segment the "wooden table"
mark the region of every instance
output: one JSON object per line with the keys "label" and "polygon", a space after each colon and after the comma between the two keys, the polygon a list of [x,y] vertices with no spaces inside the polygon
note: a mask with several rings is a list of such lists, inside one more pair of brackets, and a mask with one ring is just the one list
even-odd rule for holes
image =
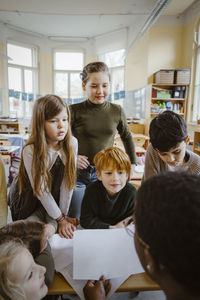
{"label": "wooden table", "polygon": [[[116,292],[145,291],[161,290],[160,289],[160,287],[148,277],[146,273],[142,273],[140,274],[132,275],[118,288]],[[64,278],[61,274],[57,273],[56,272],[53,283],[51,285],[48,290],[48,294],[51,295],[72,294],[77,294]]]}
{"label": "wooden table", "polygon": [[12,157],[14,152],[19,150],[20,148],[20,146],[0,146],[0,154],[3,156],[1,157],[6,156],[8,156],[9,154],[11,160]]}

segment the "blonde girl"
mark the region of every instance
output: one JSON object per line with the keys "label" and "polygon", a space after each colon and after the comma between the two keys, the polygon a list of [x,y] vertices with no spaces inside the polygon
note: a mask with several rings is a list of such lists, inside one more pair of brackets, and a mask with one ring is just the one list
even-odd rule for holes
{"label": "blonde girl", "polygon": [[72,193],[76,180],[76,166],[75,166],[77,151],[77,140],[71,134],[70,125],[70,115],[68,107],[61,98],[55,95],[47,95],[36,100],[33,110],[31,129],[31,134],[29,139],[23,149],[18,178],[18,183],[20,199],[17,210],[16,207],[15,193],[10,192],[9,201],[14,219],[20,219],[30,217],[28,219],[42,221],[49,224],[46,227],[46,233],[49,238],[57,229],[57,223],[59,233],[62,237],[71,238],[76,227],[72,224],[67,216],[71,200]]}
{"label": "blonde girl", "polygon": [[47,287],[44,281],[45,268],[36,264],[35,263],[31,254],[24,244],[19,240],[11,240],[0,245],[0,299],[11,300],[39,300],[43,298],[47,293]]}

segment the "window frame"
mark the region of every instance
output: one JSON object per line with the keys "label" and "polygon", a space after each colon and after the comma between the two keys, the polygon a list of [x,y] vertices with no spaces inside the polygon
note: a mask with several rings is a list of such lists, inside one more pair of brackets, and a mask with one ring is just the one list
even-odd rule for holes
{"label": "window frame", "polygon": [[[74,103],[74,99],[71,96],[71,84],[70,86],[71,80],[71,74],[81,73],[83,68],[85,64],[85,53],[83,49],[73,49],[59,48],[55,48],[51,51],[53,51],[52,55],[53,57],[53,90],[55,94],[56,92],[56,82],[55,77],[56,73],[67,73],[68,79],[67,78],[68,84],[67,99],[72,99],[72,103]],[[83,57],[83,65],[81,69],[79,70],[69,70],[71,69],[66,70],[56,69],[55,66],[55,54],[60,52],[73,53],[82,53]],[[82,98],[84,97],[84,93],[82,90],[82,94],[80,98]]]}
{"label": "window frame", "polygon": [[[200,90],[200,80],[199,81],[198,83],[196,82],[198,77],[200,79],[200,73],[200,68],[197,68],[198,64],[200,67],[200,19],[199,19],[196,25],[195,30],[196,39],[194,42],[195,46],[194,51],[194,73],[193,92],[192,110],[191,119],[192,117],[192,122],[194,122],[196,123],[198,118],[200,118],[200,101],[198,100],[198,95],[196,96],[196,94],[199,87],[199,92]],[[195,100],[196,97],[196,101]]]}
{"label": "window frame", "polygon": [[[114,98],[114,88],[113,77],[113,73],[117,70],[123,70],[124,74],[123,79],[123,83],[124,89],[125,91],[125,61],[126,59],[124,57],[124,64],[119,66],[108,67],[109,69],[111,81],[110,91],[111,97],[111,102],[114,103],[120,104],[121,106],[123,105],[122,102],[124,101],[119,101],[122,99],[116,100]],[[117,49],[117,50],[105,52],[100,54],[99,56],[99,60],[104,61],[102,62],[106,63],[106,54],[116,52],[114,51],[124,50],[124,54],[126,54],[126,50],[124,49]]]}
{"label": "window frame", "polygon": [[[28,66],[21,65],[13,63],[8,60],[7,65],[7,71],[8,89],[10,88],[9,85],[9,73],[8,71],[9,67],[19,69],[21,72],[21,93],[25,92],[25,71],[32,71],[32,85],[33,89],[32,93],[34,94],[34,99],[36,99],[36,95],[38,94],[39,86],[39,72],[38,51],[38,47],[34,45],[20,42],[12,40],[7,40],[6,43],[6,50],[8,55],[8,44],[11,44],[17,46],[31,49],[32,59],[32,67]],[[26,102],[29,102],[27,101],[23,101],[20,99],[22,102],[22,118],[26,118],[27,113],[26,108]],[[9,107],[9,116],[11,113],[10,108],[10,104]],[[9,96],[8,97],[8,101],[10,101]],[[29,120],[30,116],[28,116]]]}

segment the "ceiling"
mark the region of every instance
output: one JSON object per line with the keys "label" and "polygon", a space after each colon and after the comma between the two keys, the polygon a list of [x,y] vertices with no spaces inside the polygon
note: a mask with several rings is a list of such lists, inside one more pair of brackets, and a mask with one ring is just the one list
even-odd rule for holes
{"label": "ceiling", "polygon": [[[146,21],[154,8],[160,1],[156,0],[55,0],[0,0],[0,23],[9,28],[34,34],[42,37],[44,36],[50,38],[56,37],[89,38],[97,37],[123,28],[128,28],[135,25],[136,26],[141,23],[145,24]],[[168,6],[162,13],[166,15],[181,15],[195,0],[171,0]]]}

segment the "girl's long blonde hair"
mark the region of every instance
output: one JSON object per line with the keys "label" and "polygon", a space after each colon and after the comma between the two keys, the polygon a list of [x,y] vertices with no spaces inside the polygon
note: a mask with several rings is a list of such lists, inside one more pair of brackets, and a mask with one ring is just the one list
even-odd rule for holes
{"label": "girl's long blonde hair", "polygon": [[0,299],[11,300],[24,300],[26,299],[25,294],[23,290],[20,285],[15,283],[10,277],[10,274],[13,273],[12,267],[13,263],[13,261],[18,254],[19,254],[22,249],[26,248],[26,246],[19,240],[11,240],[0,245],[0,294],[2,298],[0,296]]}
{"label": "girl's long blonde hair", "polygon": [[[31,134],[29,139],[24,147],[28,145],[32,145],[33,147],[32,174],[33,178],[33,192],[35,196],[40,197],[42,181],[44,184],[44,191],[51,190],[51,186],[52,180],[50,172],[47,168],[46,164],[48,157],[48,146],[45,134],[45,121],[50,119],[54,117],[58,114],[65,108],[66,108],[68,116],[69,127],[66,135],[64,139],[59,144],[61,148],[64,152],[66,157],[66,160],[64,172],[64,177],[67,188],[70,190],[75,186],[76,181],[76,177],[75,158],[73,148],[71,142],[70,114],[69,109],[66,103],[59,97],[55,95],[47,95],[38,99],[37,99],[34,105],[32,119],[31,130]],[[22,155],[18,176],[19,188],[20,195],[24,189],[27,185],[28,178],[26,172]]]}

